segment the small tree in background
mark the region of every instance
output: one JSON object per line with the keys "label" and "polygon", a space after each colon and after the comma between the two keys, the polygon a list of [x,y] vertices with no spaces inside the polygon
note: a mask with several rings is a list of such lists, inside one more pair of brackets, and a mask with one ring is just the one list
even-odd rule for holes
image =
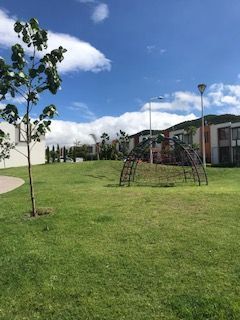
{"label": "small tree in background", "polygon": [[15,147],[13,143],[10,142],[10,138],[9,134],[5,134],[0,128],[0,161],[4,160],[4,168],[5,166],[5,159],[8,159],[10,156],[10,151]]}
{"label": "small tree in background", "polygon": [[66,148],[64,145],[63,150],[63,158],[64,162],[66,162],[67,154]]}
{"label": "small tree in background", "polygon": [[61,84],[61,80],[57,71],[57,64],[63,60],[63,55],[66,51],[62,46],[40,57],[42,50],[47,49],[47,43],[48,39],[46,30],[40,28],[37,20],[32,18],[26,23],[18,21],[14,24],[14,29],[18,36],[28,48],[32,49],[31,55],[27,56],[23,47],[18,43],[12,46],[11,64],[7,64],[3,58],[0,58],[0,100],[6,99],[6,95],[10,94],[13,98],[18,95],[25,99],[25,107],[20,118],[20,111],[14,104],[8,104],[1,110],[0,115],[3,119],[9,123],[19,127],[27,145],[27,152],[26,156],[28,163],[28,170],[30,190],[32,208],[31,212],[31,216],[37,215],[33,182],[31,159],[31,141],[35,142],[40,141],[40,137],[50,130],[51,119],[55,116],[57,112],[55,106],[51,104],[45,107],[37,119],[33,120],[31,117],[32,108],[38,103],[40,93],[47,91],[56,94]]}
{"label": "small tree in background", "polygon": [[76,146],[72,147],[72,158],[75,163],[76,161]]}
{"label": "small tree in background", "polygon": [[54,163],[56,159],[56,154],[55,147],[53,144],[52,149],[50,153],[52,161],[52,163]]}
{"label": "small tree in background", "polygon": [[127,156],[129,147],[129,138],[128,134],[125,133],[127,132],[125,132],[121,130],[120,129],[119,133],[117,133],[119,145],[119,150],[121,153],[123,157]]}
{"label": "small tree in background", "polygon": [[59,144],[57,144],[57,148],[56,152],[57,162],[60,162],[60,149]]}
{"label": "small tree in background", "polygon": [[102,139],[100,145],[100,158],[105,160],[109,159],[109,155],[111,152],[111,145],[110,147],[109,142],[110,138],[108,134],[104,132],[101,136],[100,138]]}
{"label": "small tree in background", "polygon": [[50,151],[49,146],[47,146],[46,151],[46,160],[49,165],[50,162]]}

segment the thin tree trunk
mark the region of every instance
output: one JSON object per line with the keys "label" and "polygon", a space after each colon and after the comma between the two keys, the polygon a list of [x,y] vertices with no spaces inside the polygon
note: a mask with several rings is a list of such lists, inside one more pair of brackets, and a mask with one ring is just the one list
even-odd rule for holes
{"label": "thin tree trunk", "polygon": [[37,216],[36,206],[34,189],[33,184],[32,170],[31,159],[31,151],[30,147],[31,137],[31,125],[29,117],[29,109],[30,105],[28,100],[27,107],[27,151],[28,169],[29,180],[30,192],[32,208],[31,215],[33,217]]}
{"label": "thin tree trunk", "polygon": [[35,196],[33,183],[32,170],[31,159],[31,155],[29,141],[27,143],[27,150],[28,168],[29,181],[30,189],[31,201],[32,207],[31,216],[34,217],[37,215],[36,207]]}

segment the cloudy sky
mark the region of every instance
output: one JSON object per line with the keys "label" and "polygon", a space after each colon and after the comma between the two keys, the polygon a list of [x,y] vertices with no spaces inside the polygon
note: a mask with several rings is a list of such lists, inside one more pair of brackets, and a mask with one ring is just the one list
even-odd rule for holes
{"label": "cloudy sky", "polygon": [[[208,85],[204,96],[205,114],[240,113],[240,0],[173,0],[169,1],[159,0],[43,0],[36,5],[36,1],[24,0],[0,0],[0,56],[8,60],[11,46],[18,40],[13,30],[13,24],[16,19],[24,21],[36,16],[41,26],[49,31],[49,50],[61,45],[68,49],[64,61],[59,67],[63,83],[57,95],[44,94],[40,99],[39,107],[34,110],[36,116],[42,107],[50,103],[57,104],[59,116],[53,123],[51,132],[47,137],[48,143],[72,144],[76,139],[82,143],[92,143],[89,134],[94,133],[99,137],[105,130],[113,137],[120,128],[130,134],[149,128],[149,102],[152,97],[161,95],[165,98],[158,102],[152,100],[152,129],[162,129],[180,122],[201,116],[200,99],[197,85],[203,82]],[[21,98],[14,101],[21,107]]]}

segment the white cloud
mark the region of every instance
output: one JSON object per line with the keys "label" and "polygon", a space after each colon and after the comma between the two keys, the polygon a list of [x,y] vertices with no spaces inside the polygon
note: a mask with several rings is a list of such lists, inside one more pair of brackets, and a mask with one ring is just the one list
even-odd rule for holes
{"label": "white cloud", "polygon": [[[162,100],[162,102],[159,102],[155,101],[151,102],[151,109],[154,110],[159,110],[176,111],[189,112],[193,110],[201,110],[200,98],[197,94],[186,91],[177,91],[170,95],[165,95],[165,97],[167,101]],[[149,109],[149,103],[145,103],[142,108],[143,111]],[[209,102],[207,98],[204,98],[204,103],[205,107],[209,107]]]}
{"label": "white cloud", "polygon": [[214,106],[218,107],[218,113],[229,113],[240,114],[240,85],[232,85],[220,83],[217,83],[210,86],[208,95],[209,103],[212,105],[210,106]]}
{"label": "white cloud", "polygon": [[[93,139],[88,134],[95,133],[98,139],[103,132],[107,132],[113,139],[120,129],[125,131],[129,134],[133,134],[142,130],[149,128],[149,104],[145,103],[139,112],[128,112],[116,117],[106,116],[87,123],[79,123],[53,120],[52,132],[47,135],[47,143],[52,144],[71,145],[74,141],[79,140],[83,143],[93,143]],[[152,129],[164,129],[181,122],[197,118],[193,111],[195,110],[198,114],[201,109],[200,94],[187,91],[178,91],[171,94],[165,94],[166,101],[156,102],[151,102],[152,114]],[[216,83],[208,87],[204,95],[204,107],[215,109],[214,113],[229,113],[240,114],[240,85],[228,85],[220,83]],[[91,112],[87,106],[76,101],[74,105],[81,112]],[[179,115],[178,112],[185,113],[185,115]]]}
{"label": "white cloud", "polygon": [[68,107],[68,109],[78,113],[85,119],[91,121],[96,119],[96,116],[85,103],[81,102],[73,102],[73,104],[72,105]]}
{"label": "white cloud", "polygon": [[[48,33],[49,40],[47,52],[60,46],[61,45],[68,50],[65,54],[65,57],[63,61],[59,66],[60,72],[87,71],[98,72],[111,69],[111,61],[105,57],[105,55],[95,48],[90,44],[68,34],[57,33],[50,31]],[[17,35],[13,29],[13,24],[15,23],[15,19],[11,18],[7,13],[0,9],[0,46],[4,48],[8,48],[17,42],[19,42]],[[30,49],[25,46],[26,52],[31,53],[31,49]]]}
{"label": "white cloud", "polygon": [[160,54],[162,54],[166,53],[167,50],[163,48],[161,49],[160,50]]}
{"label": "white cloud", "polygon": [[92,15],[91,18],[95,24],[101,22],[107,18],[108,18],[109,14],[109,9],[106,3],[101,3],[95,7]]}
{"label": "white cloud", "polygon": [[149,52],[149,54],[153,52],[153,50],[157,47],[154,45],[149,45],[146,47],[148,54]]}
{"label": "white cloud", "polygon": [[26,103],[26,99],[23,97],[21,96],[13,97],[12,98],[10,94],[8,94],[5,96],[5,100],[2,100],[1,105],[3,107],[4,107],[8,104],[13,104],[19,106],[17,105],[21,105],[25,103]]}
{"label": "white cloud", "polygon": [[[234,85],[219,83],[211,84],[204,94],[203,99],[204,108],[207,109],[211,108],[215,109],[214,113],[220,114],[221,113],[229,113],[240,114],[240,85]],[[178,91],[168,95],[164,95],[165,99],[160,102],[154,101],[151,104],[152,110],[164,110],[169,112],[173,112],[178,111],[185,112],[200,111],[201,109],[200,94],[187,91]],[[145,103],[142,108],[143,111],[149,109],[149,103]]]}
{"label": "white cloud", "polygon": [[[59,143],[61,145],[72,145],[74,141],[78,140],[82,143],[94,144],[93,140],[90,135],[90,134],[94,133],[97,137],[99,139],[102,133],[106,132],[113,138],[115,138],[120,129],[125,131],[129,134],[133,134],[139,131],[149,128],[149,116],[148,111],[144,112],[128,112],[123,114],[118,117],[106,116],[90,122],[88,123],[79,123],[67,121],[53,120],[51,128],[51,132],[47,134],[46,139],[48,145]],[[196,118],[196,116],[192,113],[185,115],[170,114],[165,112],[158,112],[152,111],[152,129],[164,129],[177,123]]]}
{"label": "white cloud", "polygon": [[155,44],[153,45],[147,45],[146,47],[148,55],[149,54],[150,54],[154,52],[160,53],[160,55],[161,55],[165,54],[167,50],[164,48],[160,48],[156,45]]}
{"label": "white cloud", "polygon": [[49,44],[48,49],[49,51],[61,45],[68,50],[64,55],[64,60],[59,66],[59,70],[63,72],[74,71],[89,71],[98,72],[106,70],[110,72],[111,64],[110,60],[105,57],[104,54],[95,48],[90,44],[70,35],[66,34],[54,33],[50,31],[49,34]]}

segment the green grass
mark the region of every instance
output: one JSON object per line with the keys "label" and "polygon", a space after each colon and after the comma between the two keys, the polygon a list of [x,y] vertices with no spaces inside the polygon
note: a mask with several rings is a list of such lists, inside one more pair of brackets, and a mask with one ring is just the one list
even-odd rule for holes
{"label": "green grass", "polygon": [[[205,319],[240,319],[240,169],[230,169],[208,168],[210,186],[186,186],[167,188],[137,187],[117,187],[121,166],[121,162],[98,161],[79,164],[62,164],[39,166],[34,167],[35,184],[38,207],[54,207],[54,214],[29,220],[27,213],[30,208],[28,184],[0,197],[0,320],[15,320],[65,320],[144,319]],[[1,174],[13,175],[27,179],[26,168],[1,170]]]}

